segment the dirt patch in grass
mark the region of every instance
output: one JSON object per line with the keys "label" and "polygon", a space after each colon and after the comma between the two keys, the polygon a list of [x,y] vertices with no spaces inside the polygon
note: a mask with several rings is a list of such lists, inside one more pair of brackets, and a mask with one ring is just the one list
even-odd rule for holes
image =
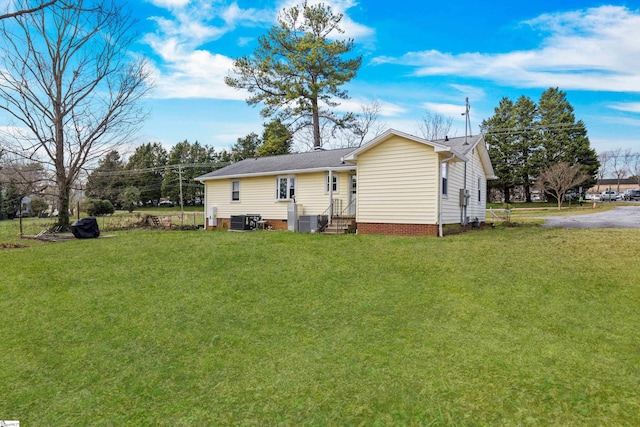
{"label": "dirt patch in grass", "polygon": [[4,244],[0,244],[0,249],[13,249],[26,248],[29,246],[25,245],[8,243],[2,243]]}

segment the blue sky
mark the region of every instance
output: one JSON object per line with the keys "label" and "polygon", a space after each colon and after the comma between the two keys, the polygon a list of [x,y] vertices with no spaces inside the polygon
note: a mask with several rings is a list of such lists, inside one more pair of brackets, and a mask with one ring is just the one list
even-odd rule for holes
{"label": "blue sky", "polygon": [[[472,133],[477,133],[482,120],[490,117],[502,97],[516,98],[525,94],[537,102],[544,89],[556,86],[565,91],[577,117],[586,123],[592,147],[598,152],[620,148],[639,150],[640,118],[640,1],[604,2],[583,0],[494,2],[461,0],[439,2],[420,0],[398,1],[331,0],[323,2],[343,14],[344,36],[354,38],[356,45],[355,55],[363,55],[363,64],[356,78],[346,86],[352,98],[337,108],[342,111],[358,111],[360,104],[378,100],[383,107],[381,121],[389,127],[418,135],[418,122],[427,110],[453,117],[452,137],[465,135],[464,102],[469,97]],[[140,21],[140,39],[131,49],[148,57],[153,68],[157,88],[146,101],[151,115],[143,125],[137,143],[160,141],[167,147],[186,139],[219,148],[229,148],[237,139],[251,132],[261,133],[264,120],[259,114],[260,108],[245,105],[246,93],[229,88],[223,83],[235,57],[252,53],[257,43],[257,38],[275,24],[278,11],[297,3],[291,0],[217,1],[181,0],[137,0],[128,4]]]}

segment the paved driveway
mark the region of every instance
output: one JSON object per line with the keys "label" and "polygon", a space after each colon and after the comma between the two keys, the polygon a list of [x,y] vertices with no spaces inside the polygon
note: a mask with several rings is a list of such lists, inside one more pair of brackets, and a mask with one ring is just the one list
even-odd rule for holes
{"label": "paved driveway", "polygon": [[611,210],[590,214],[555,217],[547,217],[543,227],[549,227],[580,228],[640,228],[640,206],[620,206]]}

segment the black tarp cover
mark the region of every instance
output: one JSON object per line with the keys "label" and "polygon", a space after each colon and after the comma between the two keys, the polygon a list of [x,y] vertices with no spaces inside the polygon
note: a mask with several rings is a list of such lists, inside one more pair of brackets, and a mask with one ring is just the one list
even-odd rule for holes
{"label": "black tarp cover", "polygon": [[98,225],[96,218],[92,217],[87,217],[79,220],[75,222],[71,225],[71,230],[73,234],[76,238],[95,238],[99,237],[100,233]]}

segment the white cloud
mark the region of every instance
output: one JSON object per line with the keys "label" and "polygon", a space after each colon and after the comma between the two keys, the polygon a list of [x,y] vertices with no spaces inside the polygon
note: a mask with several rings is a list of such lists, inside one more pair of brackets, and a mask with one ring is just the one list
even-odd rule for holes
{"label": "white cloud", "polygon": [[[371,104],[372,100],[363,98],[359,99],[352,99],[354,98],[346,100],[339,100],[340,104],[336,107],[333,107],[333,110],[343,113],[349,112],[360,113],[363,105]],[[393,103],[380,100],[377,100],[381,108],[380,115],[382,117],[394,117],[399,116],[407,112],[407,110],[399,105]]]}
{"label": "white cloud", "polygon": [[524,23],[548,34],[537,49],[496,54],[488,54],[468,52],[459,54],[445,53],[435,50],[408,53],[401,58],[379,57],[373,63],[391,63],[409,65],[417,68],[415,74],[419,76],[452,75],[487,79],[501,84],[525,87],[540,87],[559,86],[565,89],[572,89],[640,92],[640,43],[640,13],[619,6],[604,6],[579,11],[544,15]]}
{"label": "white cloud", "polygon": [[445,116],[450,116],[455,117],[459,116],[465,112],[465,107],[463,104],[457,105],[455,104],[437,103],[426,102],[422,104],[423,108],[430,111],[441,114]]}
{"label": "white cloud", "polygon": [[148,0],[149,2],[150,3],[156,6],[169,9],[172,8],[177,8],[186,6],[189,2],[191,0]]}
{"label": "white cloud", "polygon": [[[224,78],[232,67],[234,61],[229,57],[206,50],[201,46],[219,39],[234,30],[236,26],[269,26],[275,23],[277,14],[274,9],[241,9],[235,1],[225,5],[215,2],[200,0],[195,1],[179,0],[148,0],[154,5],[167,9],[171,17],[157,16],[149,18],[157,24],[157,31],[146,34],[143,39],[152,49],[157,56],[154,73],[156,82],[156,89],[152,95],[161,98],[174,98],[206,97],[222,99],[245,99],[248,93],[230,88],[224,83]],[[351,0],[333,0],[329,3],[335,11],[344,14],[343,26],[346,31],[342,36],[352,37],[373,34],[373,30],[355,22],[344,12],[357,4]],[[245,37],[238,39],[238,45],[245,45],[253,39]],[[293,0],[282,3],[283,7],[295,4]],[[389,106],[385,111],[391,113],[395,110]]]}
{"label": "white cloud", "polygon": [[453,84],[449,84],[450,87],[456,90],[469,99],[472,103],[481,100],[485,98],[486,94],[484,89],[477,87],[469,85]]}
{"label": "white cloud", "polygon": [[614,103],[609,105],[609,108],[614,109],[619,111],[635,113],[640,113],[640,102],[636,102],[634,103]]}
{"label": "white cloud", "polygon": [[156,32],[146,34],[143,39],[160,59],[156,61],[154,73],[156,86],[153,96],[160,98],[189,98],[196,97],[240,100],[246,98],[247,93],[230,88],[224,83],[224,79],[233,65],[233,60],[226,56],[200,48],[205,44],[219,39],[232,30],[239,24],[248,25],[255,25],[273,20],[273,11],[251,9],[241,10],[235,2],[225,6],[208,1],[152,0],[153,4],[168,9],[171,17],[151,17],[157,24]]}

